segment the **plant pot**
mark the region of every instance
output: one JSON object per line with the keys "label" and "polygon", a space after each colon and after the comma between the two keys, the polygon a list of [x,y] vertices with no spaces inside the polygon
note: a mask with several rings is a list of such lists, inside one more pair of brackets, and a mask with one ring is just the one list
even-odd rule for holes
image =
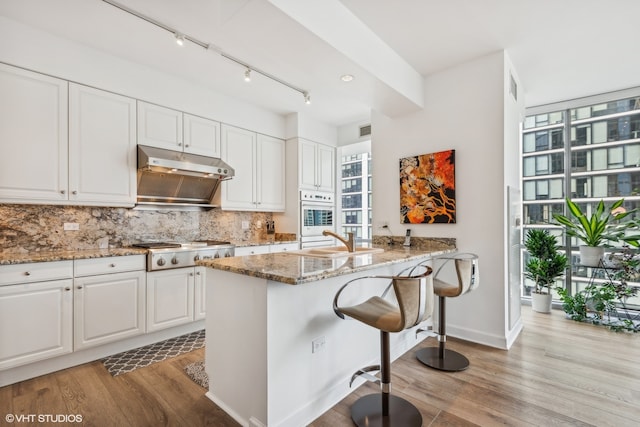
{"label": "plant pot", "polygon": [[580,264],[584,266],[591,267],[598,267],[604,255],[604,247],[595,247],[582,245],[579,246],[580,254]]}
{"label": "plant pot", "polygon": [[547,294],[531,293],[532,303],[532,309],[537,312],[544,313],[550,313],[552,304],[552,294]]}

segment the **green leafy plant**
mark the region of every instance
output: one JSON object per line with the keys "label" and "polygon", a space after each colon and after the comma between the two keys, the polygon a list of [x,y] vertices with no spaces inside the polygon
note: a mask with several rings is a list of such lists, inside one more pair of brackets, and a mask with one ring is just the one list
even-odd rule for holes
{"label": "green leafy plant", "polygon": [[566,216],[561,214],[554,214],[553,217],[556,222],[565,227],[566,235],[580,239],[585,245],[594,247],[599,246],[603,246],[608,241],[622,241],[632,246],[636,247],[640,246],[640,235],[626,236],[626,230],[634,226],[632,221],[622,221],[636,210],[626,211],[622,206],[625,199],[620,199],[607,208],[603,200],[600,200],[594,212],[588,217],[580,208],[576,203],[567,198],[565,200],[570,216]]}
{"label": "green leafy plant", "polygon": [[525,246],[530,256],[525,266],[525,277],[535,282],[534,293],[548,293],[558,277],[564,274],[567,266],[567,257],[558,251],[558,247],[556,237],[550,234],[547,230],[537,229],[529,229],[526,237]]}

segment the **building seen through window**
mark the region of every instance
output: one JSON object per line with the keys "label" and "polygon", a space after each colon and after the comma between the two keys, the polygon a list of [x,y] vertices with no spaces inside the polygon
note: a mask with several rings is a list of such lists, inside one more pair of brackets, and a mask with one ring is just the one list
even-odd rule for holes
{"label": "building seen through window", "polygon": [[[593,104],[587,99],[564,103],[562,109],[537,107],[534,114],[527,115],[522,127],[522,147],[521,160],[523,239],[529,228],[544,228],[556,235],[567,252],[572,265],[577,265],[578,243],[575,238],[567,241],[562,228],[553,224],[553,213],[565,213],[565,197],[569,197],[590,215],[601,199],[608,205],[624,197],[624,207],[628,210],[640,208],[640,88],[629,96],[603,101],[603,96],[593,97]],[[589,272],[572,269],[567,281],[557,283],[573,293],[584,289],[589,279]],[[524,279],[522,296],[528,297],[532,288],[530,281]],[[630,305],[640,308],[640,297],[634,297],[628,301]],[[523,267],[527,260],[527,253],[523,251]]]}

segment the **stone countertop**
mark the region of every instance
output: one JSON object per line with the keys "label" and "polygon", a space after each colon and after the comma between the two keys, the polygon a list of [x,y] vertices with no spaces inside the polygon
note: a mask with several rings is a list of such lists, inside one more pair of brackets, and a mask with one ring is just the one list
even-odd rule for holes
{"label": "stone countertop", "polygon": [[392,246],[374,245],[373,247],[384,249],[384,252],[333,258],[326,258],[307,256],[302,256],[292,253],[278,253],[242,256],[198,261],[198,265],[220,270],[296,285],[372,269],[384,265],[414,261],[418,262],[427,258],[457,251],[454,246],[433,244],[430,248],[407,248],[400,246]]}
{"label": "stone countertop", "polygon": [[147,250],[139,248],[112,248],[110,249],[71,250],[63,251],[64,250],[51,251],[41,251],[26,253],[0,253],[0,265],[6,265],[41,262],[48,262],[70,260],[97,258],[117,256],[142,255],[147,255]]}

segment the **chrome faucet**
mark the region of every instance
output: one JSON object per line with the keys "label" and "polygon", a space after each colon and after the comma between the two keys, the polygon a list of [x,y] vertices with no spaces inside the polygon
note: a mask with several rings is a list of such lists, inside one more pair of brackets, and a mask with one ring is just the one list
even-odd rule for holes
{"label": "chrome faucet", "polygon": [[322,234],[325,236],[332,236],[341,241],[347,248],[349,252],[355,252],[355,241],[354,234],[353,232],[349,232],[347,233],[348,237],[348,240],[347,240],[335,233],[329,230],[324,230]]}

